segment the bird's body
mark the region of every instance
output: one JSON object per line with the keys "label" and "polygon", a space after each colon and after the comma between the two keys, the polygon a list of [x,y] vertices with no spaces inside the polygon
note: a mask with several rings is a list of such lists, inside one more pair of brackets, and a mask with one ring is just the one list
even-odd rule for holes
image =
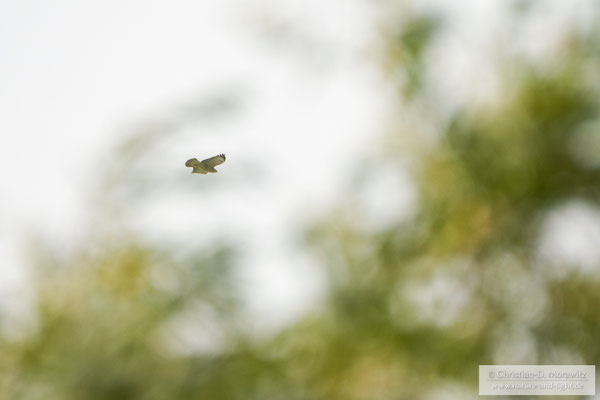
{"label": "bird's body", "polygon": [[210,173],[214,173],[218,172],[214,167],[221,164],[225,162],[226,158],[224,154],[219,154],[219,155],[200,161],[198,159],[194,158],[187,160],[185,164],[186,167],[193,167],[192,173],[205,174]]}

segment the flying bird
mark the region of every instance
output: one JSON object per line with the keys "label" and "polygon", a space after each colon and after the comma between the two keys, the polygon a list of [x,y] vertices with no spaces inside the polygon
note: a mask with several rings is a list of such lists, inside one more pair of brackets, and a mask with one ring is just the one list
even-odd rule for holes
{"label": "flying bird", "polygon": [[221,164],[225,162],[226,158],[224,154],[219,154],[219,155],[200,161],[198,159],[194,158],[187,160],[185,164],[186,167],[193,167],[192,173],[204,174],[211,173],[216,173],[217,171],[214,167]]}

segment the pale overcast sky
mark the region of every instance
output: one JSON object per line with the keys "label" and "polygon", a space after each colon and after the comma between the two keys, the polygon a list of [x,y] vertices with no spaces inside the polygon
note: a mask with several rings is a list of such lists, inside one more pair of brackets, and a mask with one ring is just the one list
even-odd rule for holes
{"label": "pale overcast sky", "polygon": [[[139,0],[96,2],[60,1],[10,1],[0,3],[0,107],[4,110],[0,119],[1,144],[0,149],[0,257],[4,271],[4,291],[13,294],[18,282],[23,282],[23,233],[40,232],[59,246],[77,240],[86,211],[87,190],[94,178],[93,160],[109,160],[110,149],[130,126],[174,109],[177,105],[232,88],[241,88],[242,111],[225,124],[191,127],[180,143],[168,142],[155,162],[178,166],[185,179],[220,179],[230,183],[250,159],[269,168],[257,185],[219,186],[210,196],[213,201],[200,213],[192,213],[198,197],[184,198],[167,194],[142,205],[129,221],[148,237],[185,241],[191,233],[214,226],[247,239],[249,297],[278,320],[295,314],[318,287],[318,274],[311,274],[307,261],[288,252],[285,228],[301,211],[308,213],[331,197],[346,166],[376,124],[381,102],[377,95],[377,79],[371,64],[357,60],[358,51],[368,38],[369,8],[358,3],[350,7],[339,1],[328,2],[328,8],[318,2],[256,2],[255,7],[236,1],[155,1]],[[324,55],[331,47],[336,53],[305,60],[296,48],[287,49],[287,41],[276,42],[259,23],[263,20],[293,22],[309,40],[320,41]],[[216,176],[191,175],[183,165],[187,157],[206,157],[223,152],[229,157]]]}

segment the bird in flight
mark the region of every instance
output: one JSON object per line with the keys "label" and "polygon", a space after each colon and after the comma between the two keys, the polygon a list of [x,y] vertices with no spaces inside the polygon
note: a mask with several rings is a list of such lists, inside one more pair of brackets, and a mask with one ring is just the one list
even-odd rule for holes
{"label": "bird in flight", "polygon": [[214,167],[221,164],[225,162],[226,158],[224,154],[219,154],[219,155],[200,161],[198,159],[194,158],[187,160],[185,164],[186,167],[193,167],[192,173],[204,174],[211,173],[216,173],[217,171]]}

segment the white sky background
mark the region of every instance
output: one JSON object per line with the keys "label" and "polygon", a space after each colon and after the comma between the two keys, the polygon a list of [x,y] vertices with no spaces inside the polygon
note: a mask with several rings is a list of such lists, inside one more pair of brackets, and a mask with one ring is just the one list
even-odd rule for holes
{"label": "white sky background", "polygon": [[[14,0],[0,2],[0,257],[2,282],[0,292],[6,297],[18,298],[26,258],[21,254],[23,233],[32,230],[66,243],[76,239],[86,212],[86,192],[94,173],[88,169],[93,160],[103,160],[127,127],[190,99],[230,87],[242,87],[242,112],[229,122],[189,129],[181,143],[169,142],[156,165],[176,166],[187,179],[223,180],[210,193],[211,205],[201,212],[190,213],[201,198],[168,194],[145,205],[131,218],[135,226],[150,237],[166,236],[171,241],[185,241],[199,229],[211,227],[246,238],[248,294],[252,308],[266,317],[265,325],[287,323],[319,296],[319,269],[301,254],[290,249],[289,232],[304,217],[325,212],[334,201],[357,155],[362,155],[386,113],[386,89],[378,78],[376,66],[361,53],[369,42],[373,19],[369,2],[327,1],[241,1],[159,1],[137,0],[95,2]],[[440,100],[451,103],[472,94],[463,83],[477,73],[494,90],[486,59],[482,52],[501,31],[503,2],[464,1],[459,9],[454,1],[431,1],[414,3],[437,6],[455,19],[453,33],[435,50],[445,58],[445,71],[431,71]],[[530,22],[529,40],[521,42],[534,54],[552,41],[552,34],[578,12],[584,15],[586,1],[551,2],[545,15]],[[291,22],[321,47],[321,56],[305,59],[301,50],[285,48],[285,42],[272,46],[260,35],[259,17],[266,14]],[[206,157],[223,152],[229,158],[216,175],[192,176],[183,164],[188,157]],[[244,173],[241,164],[258,158],[264,176],[253,185],[225,185]]]}
{"label": "white sky background", "polygon": [[[183,143],[168,142],[155,164],[176,165],[185,179],[236,181],[228,170],[244,175],[239,163],[257,158],[267,177],[253,185],[219,186],[209,194],[212,201],[198,212],[198,196],[185,199],[179,194],[163,196],[135,211],[131,223],[147,236],[185,242],[199,231],[224,231],[244,238],[250,305],[273,321],[289,321],[318,288],[318,272],[299,255],[290,253],[286,242],[287,226],[300,210],[308,214],[331,197],[348,161],[374,127],[380,105],[370,64],[347,59],[365,42],[369,8],[357,4],[340,8],[341,1],[322,3],[256,2],[256,8],[236,1],[161,1],[131,0],[100,2],[58,1],[10,1],[0,3],[0,105],[2,109],[0,155],[0,250],[5,298],[19,296],[24,277],[23,233],[39,232],[60,248],[76,242],[85,220],[87,193],[94,179],[93,160],[106,160],[112,146],[127,128],[175,108],[178,104],[231,87],[242,87],[243,112],[224,125],[191,127]],[[336,51],[329,59],[303,60],[297,49],[285,49],[285,41],[271,48],[258,23],[263,14],[291,19],[299,28]],[[195,176],[182,165],[188,157],[206,157],[223,152],[229,157],[217,175]]]}

